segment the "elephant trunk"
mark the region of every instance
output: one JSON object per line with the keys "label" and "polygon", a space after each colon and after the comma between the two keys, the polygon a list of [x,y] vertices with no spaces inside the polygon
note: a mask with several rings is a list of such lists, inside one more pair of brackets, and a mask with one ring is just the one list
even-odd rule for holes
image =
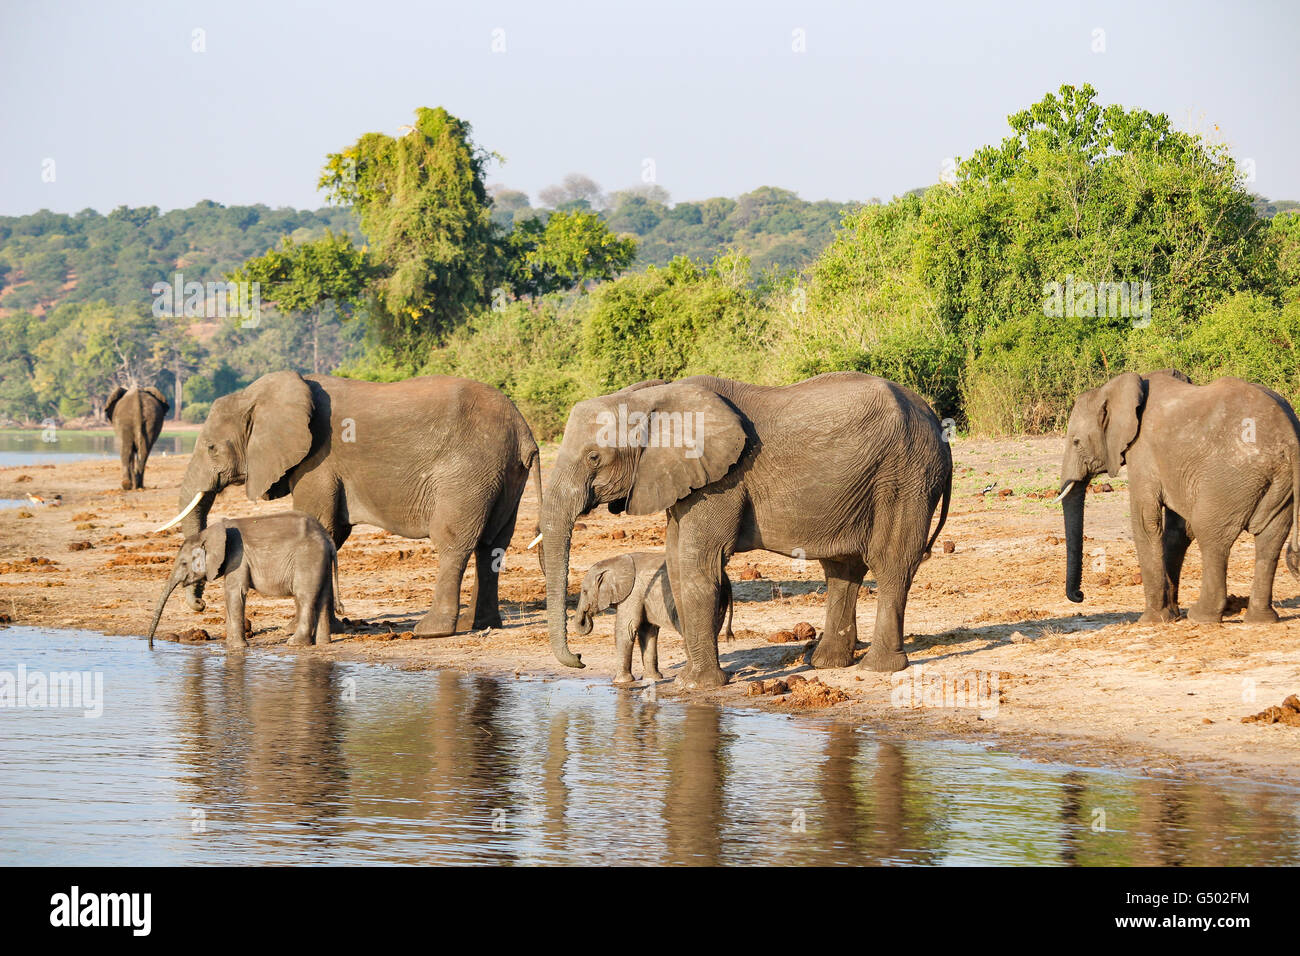
{"label": "elephant trunk", "polygon": [[592,632],[594,625],[594,616],[588,608],[580,604],[576,614],[575,627],[575,632],[581,635],[588,635]]}
{"label": "elephant trunk", "polygon": [[[193,457],[179,492],[179,508],[184,509],[198,495],[198,500],[181,521],[181,527],[184,538],[189,538],[197,535],[206,528],[208,516],[219,489],[213,490],[206,476],[202,474]],[[202,581],[185,588],[189,605],[193,611],[202,611],[205,606],[202,599],[204,585]]]}
{"label": "elephant trunk", "polygon": [[1073,603],[1083,602],[1081,588],[1084,512],[1087,484],[1086,480],[1075,481],[1065,492],[1063,505],[1067,554],[1066,579],[1066,597]]}
{"label": "elephant trunk", "polygon": [[559,479],[561,473],[557,470],[552,472],[552,483],[541,512],[541,524],[544,547],[543,560],[546,582],[548,631],[554,656],[564,665],[577,668],[583,667],[580,656],[572,653],[567,645],[567,614],[566,609],[571,540],[574,523],[582,509],[578,500],[581,494],[571,489],[565,493]]}
{"label": "elephant trunk", "polygon": [[168,599],[179,583],[179,578],[174,572],[172,576],[167,582],[156,606],[148,636],[149,647],[152,648],[154,636],[162,614]]}

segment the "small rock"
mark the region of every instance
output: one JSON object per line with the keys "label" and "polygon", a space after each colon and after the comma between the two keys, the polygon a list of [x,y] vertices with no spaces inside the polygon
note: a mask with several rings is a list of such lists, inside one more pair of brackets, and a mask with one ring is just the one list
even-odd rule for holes
{"label": "small rock", "polygon": [[628,534],[622,529],[618,529],[611,531],[609,536],[611,540],[625,540]]}
{"label": "small rock", "polygon": [[73,552],[91,549],[95,546],[88,540],[78,541],[70,542],[68,546],[68,550]]}
{"label": "small rock", "polygon": [[955,542],[951,540],[945,540],[942,545],[944,554],[950,554],[955,552]]}
{"label": "small rock", "polygon": [[1009,638],[1013,643],[1023,643],[1028,642],[1029,639],[1021,631],[1014,631]]}
{"label": "small rock", "polygon": [[1049,535],[1045,538],[1047,543],[1053,545],[1058,545],[1061,543],[1061,539],[1057,536],[1053,535]]}
{"label": "small rock", "polygon": [[1130,580],[1133,585],[1141,585],[1143,580],[1141,570],[1134,572],[1131,576]]}
{"label": "small rock", "polygon": [[748,565],[741,570],[740,579],[745,581],[754,580],[758,580],[762,578],[761,572],[754,565]]}

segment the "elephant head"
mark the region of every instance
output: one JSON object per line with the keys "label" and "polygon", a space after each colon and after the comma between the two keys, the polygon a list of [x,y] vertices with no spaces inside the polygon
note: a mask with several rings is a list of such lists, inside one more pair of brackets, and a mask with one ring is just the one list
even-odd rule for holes
{"label": "elephant head", "polygon": [[1141,376],[1131,372],[1120,375],[1101,387],[1082,393],[1073,407],[1067,428],[1059,500],[1063,500],[1067,551],[1066,595],[1075,604],[1083,600],[1081,589],[1084,508],[1087,488],[1092,477],[1104,471],[1114,478],[1125,461],[1126,452],[1137,437],[1148,386]]}
{"label": "elephant head", "polygon": [[622,603],[630,595],[636,579],[636,569],[634,559],[629,555],[623,555],[593,567],[584,579],[577,606],[575,628],[579,634],[586,635],[592,631],[595,615],[614,605]]}
{"label": "elephant head", "polygon": [[[297,372],[285,371],[264,375],[243,390],[216,399],[199,433],[179,494],[180,514],[157,530],[163,531],[179,521],[187,538],[197,535],[206,525],[207,515],[217,494],[229,485],[244,485],[249,500],[280,498],[289,493],[287,475],[310,455],[313,443],[311,424],[314,406],[312,389]],[[189,587],[189,604],[195,610],[203,609],[201,581]]]}
{"label": "elephant head", "polygon": [[735,408],[711,390],[688,382],[648,382],[577,404],[569,417],[558,456],[546,486],[540,524],[545,550],[543,556],[547,589],[548,630],[555,657],[569,667],[583,667],[579,656],[571,653],[567,644],[566,600],[572,530],[576,519],[599,504],[608,504],[611,512],[644,515],[665,511],[694,491],[723,478],[742,455],[747,439],[745,427]]}
{"label": "elephant head", "polygon": [[195,586],[204,581],[211,581],[221,576],[226,564],[230,527],[225,521],[219,521],[210,527],[185,539],[177,555],[172,572],[157,603],[148,636],[149,646],[153,647],[153,639],[162,613],[171,594],[178,585]]}

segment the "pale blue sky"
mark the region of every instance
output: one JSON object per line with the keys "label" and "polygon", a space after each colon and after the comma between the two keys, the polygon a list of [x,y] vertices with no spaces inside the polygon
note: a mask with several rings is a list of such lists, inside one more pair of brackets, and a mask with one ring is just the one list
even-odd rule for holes
{"label": "pale blue sky", "polygon": [[[572,170],[589,174],[609,191],[637,183],[647,158],[675,200],[739,194],[764,184],[791,188],[807,199],[881,199],[937,179],[945,157],[964,155],[1006,133],[1005,117],[1066,82],[1092,82],[1104,101],[1167,112],[1181,128],[1213,130],[1256,167],[1254,190],[1272,198],[1299,199],[1300,5],[1292,2],[1182,3],[766,2],[414,2],[408,0],[302,3],[250,0],[144,2],[0,0],[0,215],[133,205],[186,206],[198,200],[312,207],[324,204],[314,185],[324,157],[372,129],[395,134],[419,105],[442,105],[473,124],[478,142],[508,159],[489,176],[532,195]],[[792,51],[794,30],[804,30],[806,53]],[[54,159],[55,182],[41,181],[44,160]],[[195,29],[204,30],[205,53],[192,50]],[[1104,30],[1105,52],[1093,52],[1095,28]],[[496,29],[504,31],[505,52],[492,52]]]}

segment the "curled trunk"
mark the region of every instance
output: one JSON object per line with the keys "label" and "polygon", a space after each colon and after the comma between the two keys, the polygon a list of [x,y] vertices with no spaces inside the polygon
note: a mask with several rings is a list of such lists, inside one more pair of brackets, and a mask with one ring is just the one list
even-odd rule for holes
{"label": "curled trunk", "polygon": [[1084,514],[1087,480],[1075,482],[1063,499],[1063,505],[1067,554],[1066,581],[1066,596],[1071,602],[1078,603],[1084,599],[1081,589]]}

